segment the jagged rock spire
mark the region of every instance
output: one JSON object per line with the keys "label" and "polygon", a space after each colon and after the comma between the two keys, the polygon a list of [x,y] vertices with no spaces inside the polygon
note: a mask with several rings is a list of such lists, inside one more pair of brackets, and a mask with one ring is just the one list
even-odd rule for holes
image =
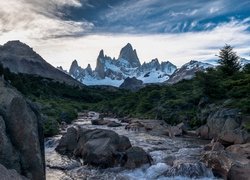
{"label": "jagged rock spire", "polygon": [[121,58],[126,60],[130,63],[132,67],[137,67],[141,66],[139,59],[137,55],[137,53],[135,49],[133,51],[133,48],[131,44],[129,42],[127,45],[122,48],[120,52],[119,59]]}
{"label": "jagged rock spire", "polygon": [[104,52],[105,51],[101,50],[98,56],[95,70],[100,77],[103,78],[105,77],[104,65],[103,62],[105,58],[104,53]]}
{"label": "jagged rock spire", "polygon": [[70,67],[69,74],[72,75],[74,74],[79,67],[77,60],[74,60],[71,65]]}

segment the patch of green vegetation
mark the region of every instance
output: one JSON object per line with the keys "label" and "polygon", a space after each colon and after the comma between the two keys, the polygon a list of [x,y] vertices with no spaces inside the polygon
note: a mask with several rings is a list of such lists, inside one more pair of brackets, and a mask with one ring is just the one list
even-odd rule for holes
{"label": "patch of green vegetation", "polygon": [[70,86],[64,83],[56,82],[48,78],[44,78],[32,75],[22,74],[17,74],[11,73],[8,69],[4,69],[0,63],[0,75],[4,75],[5,80],[9,81],[12,86],[13,86],[28,98],[35,102],[41,107],[40,109],[44,116],[44,124],[43,122],[45,136],[51,136],[57,134],[59,130],[59,124],[63,122],[70,124],[77,117],[77,113],[86,110],[93,108],[98,102],[104,101],[109,101],[127,93],[126,91],[118,90],[111,88],[111,90],[103,88],[82,86]]}
{"label": "patch of green vegetation", "polygon": [[250,121],[248,122],[246,122],[244,126],[244,127],[250,134]]}

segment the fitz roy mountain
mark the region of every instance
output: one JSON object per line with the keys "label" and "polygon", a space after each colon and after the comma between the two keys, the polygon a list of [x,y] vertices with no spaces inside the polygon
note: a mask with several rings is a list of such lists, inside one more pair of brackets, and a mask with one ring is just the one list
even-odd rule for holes
{"label": "fitz roy mountain", "polygon": [[155,83],[160,83],[164,82],[169,79],[170,76],[176,71],[177,67],[168,61],[160,63],[158,59],[154,59],[147,63],[141,64],[136,51],[129,42],[126,46],[121,49],[118,59],[112,58],[104,54],[104,52],[102,49],[100,52],[97,59],[96,67],[93,71],[89,64],[85,69],[80,67],[76,60],[73,61],[69,71],[69,74],[76,79],[84,84],[89,85],[109,85],[118,87],[123,83],[126,78],[130,78],[134,77],[139,80],[141,80],[144,84]]}
{"label": "fitz roy mountain", "polygon": [[[93,70],[89,64],[85,69],[79,66],[76,60],[73,61],[69,71],[70,75],[77,80],[86,85],[107,85],[119,87],[126,89],[130,89],[132,90],[140,88],[138,87],[143,87],[147,84],[159,83],[168,84],[173,84],[178,82],[184,79],[188,80],[194,77],[197,71],[204,71],[208,68],[212,68],[218,65],[218,60],[209,60],[203,62],[192,60],[179,68],[178,69],[175,65],[168,61],[160,63],[158,59],[154,59],[147,63],[145,62],[141,64],[136,51],[129,42],[126,46],[121,49],[119,57],[116,59],[105,55],[103,50],[101,50],[97,58],[96,68]],[[241,58],[239,63],[243,66],[246,64],[250,63],[248,59]]]}

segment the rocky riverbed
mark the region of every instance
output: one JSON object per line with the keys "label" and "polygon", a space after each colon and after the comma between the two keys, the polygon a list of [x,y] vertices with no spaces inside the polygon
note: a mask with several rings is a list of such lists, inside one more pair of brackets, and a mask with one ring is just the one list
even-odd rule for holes
{"label": "rocky riverbed", "polygon": [[[151,120],[147,120],[147,122],[141,123],[140,120],[132,120],[132,122],[128,122],[125,120],[119,121],[118,119],[110,118],[104,118],[107,124],[101,125],[93,125],[93,122],[99,118],[99,114],[94,112],[89,112],[80,114],[77,120],[70,126],[87,129],[104,129],[113,131],[120,135],[128,137],[132,145],[142,148],[152,157],[152,162],[134,169],[118,166],[103,169],[89,165],[84,165],[84,162],[80,159],[58,154],[55,149],[58,145],[62,135],[60,135],[47,139],[45,144],[47,180],[66,179],[124,179],[191,179],[195,178],[202,179],[216,179],[213,175],[212,171],[208,168],[200,161],[201,155],[204,151],[204,145],[210,141],[204,140],[200,140],[196,138],[180,137],[176,137],[170,138],[165,135],[167,126],[164,122]],[[61,133],[65,135],[67,127],[63,128]],[[111,127],[110,123],[110,120],[115,127]]]}

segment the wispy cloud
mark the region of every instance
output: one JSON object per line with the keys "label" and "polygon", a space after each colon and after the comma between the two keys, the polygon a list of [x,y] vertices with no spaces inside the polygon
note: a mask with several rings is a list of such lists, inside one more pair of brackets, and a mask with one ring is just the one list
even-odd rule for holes
{"label": "wispy cloud", "polygon": [[0,32],[2,35],[8,33],[14,38],[27,37],[34,39],[52,38],[53,37],[71,35],[88,31],[93,28],[93,24],[89,22],[83,21],[79,22],[67,20],[62,19],[64,15],[61,10],[66,6],[82,7],[81,1],[73,0],[42,0],[44,1],[36,0],[10,0],[6,1],[0,1]]}
{"label": "wispy cloud", "polygon": [[245,31],[248,26],[237,21],[231,21],[233,22],[222,24],[215,29],[199,32],[176,33],[151,35],[147,34],[142,35],[126,34],[92,35],[75,38],[72,37],[46,40],[41,43],[34,42],[34,44],[31,44],[34,48],[36,50],[43,55],[43,57],[56,66],[61,65],[68,68],[70,65],[73,59],[77,59],[80,65],[84,67],[89,63],[95,68],[97,55],[102,48],[106,54],[112,57],[118,57],[120,49],[129,41],[137,51],[139,57],[141,61],[149,61],[154,58],[158,58],[162,61],[169,60],[179,66],[192,59],[201,60],[216,59],[216,55],[221,47],[222,47],[227,43],[233,45],[238,54],[249,59],[250,48],[249,44],[250,40],[250,32]]}
{"label": "wispy cloud", "polygon": [[117,57],[120,49],[124,45],[129,41],[136,48],[141,61],[148,61],[156,57],[162,60],[171,60],[179,66],[189,60],[194,59],[202,60],[215,58],[218,49],[226,43],[232,44],[240,55],[245,56],[249,55],[250,51],[250,0],[239,1],[237,0],[189,0],[191,1],[181,0],[176,1],[170,0],[91,0],[10,0],[6,1],[2,0],[0,3],[0,45],[9,40],[18,39],[30,45],[47,60],[55,66],[60,65],[68,67],[73,59],[78,59],[81,65],[85,66],[89,63],[95,66],[96,57],[100,49],[105,49],[108,55]]}

